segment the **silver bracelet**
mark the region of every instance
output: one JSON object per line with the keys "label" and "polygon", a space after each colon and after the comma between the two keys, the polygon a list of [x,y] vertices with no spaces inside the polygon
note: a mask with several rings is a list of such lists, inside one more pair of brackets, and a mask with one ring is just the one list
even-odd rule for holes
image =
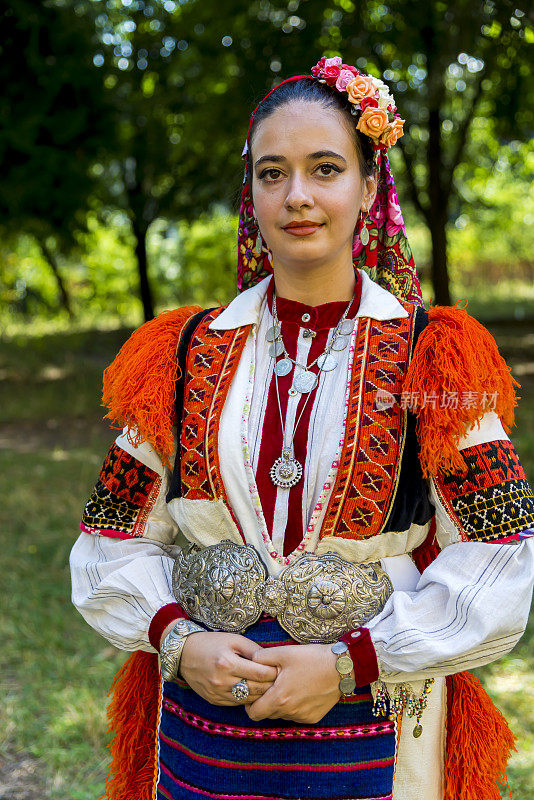
{"label": "silver bracelet", "polygon": [[172,680],[178,676],[181,657],[183,648],[187,637],[191,634],[197,632],[205,631],[206,629],[189,619],[180,619],[166,636],[160,648],[160,656],[162,676],[164,681]]}

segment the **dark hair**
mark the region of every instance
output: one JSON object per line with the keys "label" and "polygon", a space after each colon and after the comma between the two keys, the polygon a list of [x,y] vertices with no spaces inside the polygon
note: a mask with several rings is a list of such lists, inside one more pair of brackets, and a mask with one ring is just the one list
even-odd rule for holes
{"label": "dark hair", "polygon": [[[275,89],[257,108],[250,132],[249,145],[251,144],[255,132],[260,123],[271,115],[274,111],[290,102],[305,100],[319,103],[325,108],[333,108],[340,111],[345,115],[351,131],[356,149],[361,172],[363,177],[372,177],[375,172],[373,145],[369,138],[356,129],[356,118],[351,112],[352,107],[347,96],[333,88],[312,78],[303,78],[298,80],[288,82]],[[247,155],[250,176],[251,175],[250,148]]]}

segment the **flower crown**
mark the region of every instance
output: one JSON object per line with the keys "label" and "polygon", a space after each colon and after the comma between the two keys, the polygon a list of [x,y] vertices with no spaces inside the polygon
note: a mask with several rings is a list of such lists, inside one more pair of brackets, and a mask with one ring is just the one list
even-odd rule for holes
{"label": "flower crown", "polygon": [[404,120],[398,115],[394,99],[387,86],[382,80],[360,72],[357,68],[342,63],[341,57],[323,58],[311,69],[312,75],[322,83],[325,83],[341,93],[346,93],[352,106],[351,111],[353,115],[360,115],[355,128],[370,138],[376,151],[385,150],[396,143],[403,134]]}

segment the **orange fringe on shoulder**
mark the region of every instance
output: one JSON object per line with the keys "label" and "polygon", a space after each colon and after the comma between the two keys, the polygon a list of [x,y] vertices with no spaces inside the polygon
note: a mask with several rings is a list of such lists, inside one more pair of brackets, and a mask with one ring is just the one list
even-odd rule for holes
{"label": "orange fringe on shoulder", "polygon": [[110,692],[114,696],[108,707],[109,731],[115,734],[110,746],[112,759],[103,800],[152,800],[158,770],[157,755],[157,734],[160,699],[158,688],[160,684],[158,658],[156,654],[136,650],[128,659],[115,676]]}
{"label": "orange fringe on shoulder", "polygon": [[109,409],[105,416],[121,426],[128,426],[128,440],[137,447],[142,441],[149,441],[167,467],[174,448],[171,428],[174,421],[175,382],[176,378],[176,350],[180,334],[187,321],[200,307],[183,307],[162,314],[138,328],[125,343],[110,366],[104,372],[104,379],[102,404]]}
{"label": "orange fringe on shoulder", "polygon": [[[425,478],[440,472],[465,472],[465,462],[458,449],[458,442],[489,408],[490,396],[496,395],[496,403],[490,407],[500,418],[507,433],[514,421],[514,409],[517,404],[514,387],[521,385],[510,375],[510,370],[499,353],[494,339],[488,331],[462,308],[433,306],[429,310],[429,323],[420,335],[402,390],[417,402],[414,411],[418,417],[417,432],[421,450],[421,462]],[[442,407],[441,398],[453,394],[458,398],[457,408]],[[467,392],[471,393],[468,402],[462,402]]]}
{"label": "orange fringe on shoulder", "polygon": [[516,750],[515,738],[504,717],[494,704],[477,679],[467,671],[447,677],[447,744],[445,770],[445,789],[444,800],[500,800],[501,796],[497,783],[508,785],[506,774],[507,763],[512,750]]}

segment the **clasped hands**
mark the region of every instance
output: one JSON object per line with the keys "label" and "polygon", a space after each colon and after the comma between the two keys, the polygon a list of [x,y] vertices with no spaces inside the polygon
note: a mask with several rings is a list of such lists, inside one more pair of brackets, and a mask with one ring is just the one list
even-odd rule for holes
{"label": "clasped hands", "polygon": [[245,703],[245,711],[252,720],[282,719],[304,724],[312,724],[321,720],[340,698],[339,677],[335,667],[336,657],[329,646],[320,644],[280,646],[265,648],[241,635],[213,632],[197,632],[188,637],[183,649],[180,667],[181,675],[191,688],[209,702],[216,705],[239,705],[231,693],[232,686],[241,679],[246,679],[250,693]]}

